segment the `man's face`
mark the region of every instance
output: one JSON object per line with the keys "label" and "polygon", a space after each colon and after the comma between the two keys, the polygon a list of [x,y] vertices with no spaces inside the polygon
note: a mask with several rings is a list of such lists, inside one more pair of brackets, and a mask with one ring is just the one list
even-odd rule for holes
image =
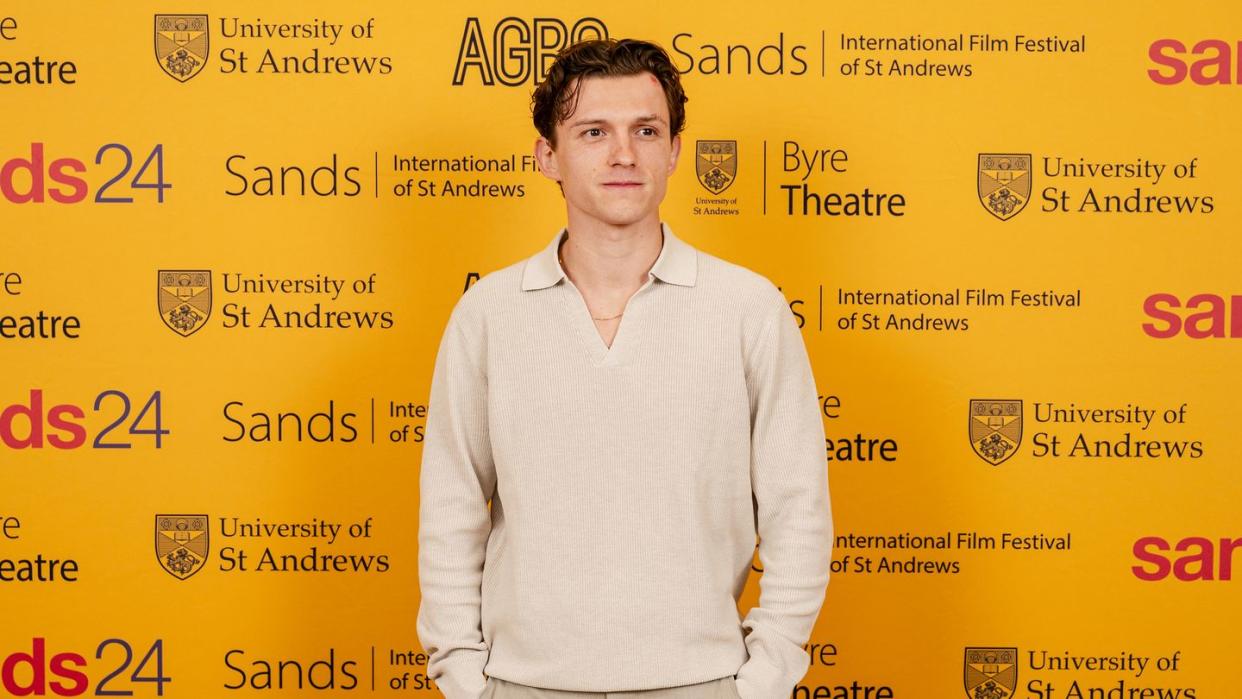
{"label": "man's face", "polygon": [[680,136],[670,139],[669,114],[665,95],[657,79],[650,72],[621,77],[591,77],[580,80],[576,110],[564,121],[556,125],[556,148],[542,137],[536,141],[535,152],[544,175],[561,183],[571,221],[588,219],[614,226],[623,226],[646,221],[659,222],[658,208],[666,193],[667,179],[674,172],[680,148]]}

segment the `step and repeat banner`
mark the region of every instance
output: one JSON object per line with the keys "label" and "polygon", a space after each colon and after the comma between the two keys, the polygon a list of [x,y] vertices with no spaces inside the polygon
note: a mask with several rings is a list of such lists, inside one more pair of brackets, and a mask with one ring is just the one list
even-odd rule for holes
{"label": "step and repeat banner", "polygon": [[[1242,136],[1242,12],[1235,3],[949,3],[584,5],[565,2],[452,4],[210,1],[197,3],[3,3],[0,21],[0,696],[439,696],[416,638],[418,477],[434,354],[453,303],[480,276],[537,252],[564,222],[564,200],[533,162],[529,96],[558,49],[581,38],[641,36],[668,48],[690,96],[682,159],[661,212],[678,235],[703,250],[760,272],[781,287],[804,334],[821,396],[836,534],[828,599],[807,648],[812,666],[792,696],[807,699],[1207,699],[1239,696],[1235,633],[1242,619],[1242,521],[1237,399],[1242,393]],[[758,558],[739,611],[757,602]]]}

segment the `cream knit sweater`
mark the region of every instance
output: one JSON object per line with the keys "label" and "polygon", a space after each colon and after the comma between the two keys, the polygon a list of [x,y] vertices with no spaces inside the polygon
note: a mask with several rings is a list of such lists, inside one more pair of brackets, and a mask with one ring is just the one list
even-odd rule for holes
{"label": "cream knit sweater", "polygon": [[[420,478],[418,637],[429,656],[428,673],[448,699],[479,699],[488,675],[534,687],[595,692],[644,690],[695,683],[735,674],[742,699],[787,698],[810,664],[804,645],[820,611],[829,575],[832,534],[824,435],[813,376],[800,332],[781,292],[764,277],[689,246],[665,226],[663,247],[644,284],[629,300],[611,348],[603,344],[579,290],[563,274],[555,255],[563,230],[537,255],[482,277],[461,298],[449,317],[434,367]],[[750,571],[757,535],[762,568],[759,603],[742,620],[736,605]]]}

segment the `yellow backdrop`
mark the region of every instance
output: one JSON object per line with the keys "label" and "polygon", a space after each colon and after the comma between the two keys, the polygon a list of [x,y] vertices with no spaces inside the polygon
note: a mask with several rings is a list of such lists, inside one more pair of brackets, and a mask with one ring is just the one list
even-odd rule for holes
{"label": "yellow backdrop", "polygon": [[[71,4],[8,2],[0,10],[0,359],[0,696],[434,695],[416,637],[418,464],[434,353],[450,308],[473,279],[537,251],[564,221],[561,195],[532,165],[528,95],[557,48],[576,38],[640,36],[669,48],[690,94],[682,160],[661,214],[696,247],[757,270],[781,286],[802,325],[823,403],[836,529],[833,578],[809,649],[814,661],[795,697],[1106,699],[1235,696],[1242,546],[1235,409],[1242,344],[1237,116],[1242,105],[1242,14],[1235,3],[877,3],[846,7],[804,3],[584,5],[564,2],[455,4],[270,2]],[[755,603],[757,570],[740,607]]]}

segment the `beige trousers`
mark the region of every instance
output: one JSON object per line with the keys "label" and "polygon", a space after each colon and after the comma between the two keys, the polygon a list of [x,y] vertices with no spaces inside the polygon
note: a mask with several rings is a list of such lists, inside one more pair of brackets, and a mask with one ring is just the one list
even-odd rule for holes
{"label": "beige trousers", "polygon": [[584,692],[555,690],[531,687],[492,677],[488,678],[482,699],[740,699],[733,676],[726,677],[695,684],[649,690],[614,692]]}

